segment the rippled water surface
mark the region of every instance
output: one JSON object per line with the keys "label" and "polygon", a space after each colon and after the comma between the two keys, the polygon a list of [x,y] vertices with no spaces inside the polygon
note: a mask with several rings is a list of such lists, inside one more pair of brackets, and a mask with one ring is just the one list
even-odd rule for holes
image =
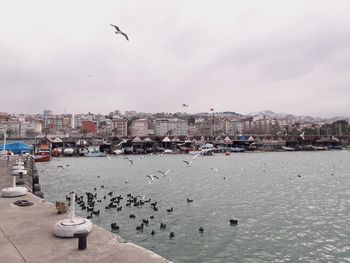
{"label": "rippled water surface", "polygon": [[[133,165],[122,156],[112,156],[108,158],[54,158],[51,162],[37,164],[43,191],[48,201],[65,200],[65,195],[73,189],[80,195],[95,188],[101,203],[96,203],[95,209],[101,209],[101,215],[93,217],[92,222],[109,230],[111,222],[117,222],[121,229],[116,233],[124,238],[149,249],[175,262],[350,262],[350,152],[338,151],[323,152],[249,153],[233,154],[229,156],[217,155],[192,159],[191,155],[137,156],[129,156],[133,161]],[[153,211],[148,203],[142,207],[125,207],[126,193],[143,196],[158,202],[159,211]],[[123,210],[118,212],[114,209],[104,210],[108,202],[101,198],[110,191],[125,197],[122,201]],[[135,227],[151,215],[155,215],[143,232],[137,232]],[[161,178],[150,185],[146,176],[150,174],[157,175]],[[228,221],[232,218],[238,219],[238,226],[230,226]],[[169,170],[169,174],[164,178],[157,170]],[[167,224],[167,230],[159,230],[160,221]],[[170,231],[175,231],[175,239],[169,239]],[[77,207],[77,213],[81,216],[87,215]],[[183,160],[194,160],[189,167]],[[165,210],[171,207],[175,208],[171,214]],[[204,233],[200,234],[198,229],[201,225],[204,229]],[[137,219],[130,219],[129,214],[135,214]],[[194,199],[193,203],[187,203],[186,198]],[[149,235],[153,229],[157,232],[154,236]],[[64,169],[56,166],[63,165]]]}

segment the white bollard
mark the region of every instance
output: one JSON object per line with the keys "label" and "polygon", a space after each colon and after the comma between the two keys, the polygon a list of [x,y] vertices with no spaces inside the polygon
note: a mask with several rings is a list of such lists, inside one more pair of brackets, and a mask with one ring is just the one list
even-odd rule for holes
{"label": "white bollard", "polygon": [[76,193],[72,192],[71,201],[71,207],[70,220],[73,224],[74,223],[75,215],[75,194]]}
{"label": "white bollard", "polygon": [[75,192],[72,192],[71,201],[71,211],[68,219],[61,220],[54,225],[54,229],[53,232],[55,236],[60,237],[75,237],[75,234],[81,232],[81,231],[85,231],[88,233],[90,233],[92,229],[92,224],[90,220],[84,218],[76,217],[75,216]]}

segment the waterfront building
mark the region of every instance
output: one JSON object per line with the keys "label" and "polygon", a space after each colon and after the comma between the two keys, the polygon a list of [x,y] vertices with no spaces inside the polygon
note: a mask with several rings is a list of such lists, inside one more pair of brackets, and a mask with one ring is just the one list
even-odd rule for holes
{"label": "waterfront building", "polygon": [[175,119],[156,119],[155,124],[155,135],[160,136],[172,135],[177,136],[181,135],[186,136],[188,135],[188,125],[186,120],[179,119],[173,118]]}
{"label": "waterfront building", "polygon": [[205,121],[196,124],[197,131],[196,135],[201,136],[208,137],[213,135],[213,130],[211,122]]}
{"label": "waterfront building", "polygon": [[192,137],[197,135],[197,127],[195,125],[191,125],[189,126],[188,127],[188,136]]}
{"label": "waterfront building", "polygon": [[234,135],[235,134],[239,134],[243,133],[243,132],[245,128],[245,121],[243,120],[226,120],[224,124],[225,128],[224,129],[226,134]]}
{"label": "waterfront building", "polygon": [[138,114],[137,113],[136,111],[125,111],[124,116],[125,114],[125,117],[129,119],[134,117]]}
{"label": "waterfront building", "polygon": [[59,115],[51,115],[46,117],[45,117],[43,125],[44,127],[45,133],[54,133],[58,131],[62,131],[63,129],[63,116]]}
{"label": "waterfront building", "polygon": [[130,132],[132,137],[139,136],[148,136],[148,119],[144,118],[140,119],[137,119],[133,121],[130,128]]}
{"label": "waterfront building", "polygon": [[40,122],[36,121],[31,122],[27,121],[23,121],[21,122],[17,120],[11,120],[13,121],[1,122],[0,125],[0,133],[3,133],[6,129],[7,131],[7,136],[10,137],[33,137],[41,133],[42,131],[42,126]]}
{"label": "waterfront building", "polygon": [[8,121],[10,117],[10,115],[6,112],[0,112],[0,122],[4,121]]}
{"label": "waterfront building", "polygon": [[112,124],[112,129],[114,136],[119,137],[127,137],[128,123],[128,121],[126,119],[122,118],[115,118],[112,120],[113,126]]}
{"label": "waterfront building", "polygon": [[97,124],[94,122],[88,120],[84,120],[83,122],[82,120],[82,131],[85,133],[96,133],[97,131]]}
{"label": "waterfront building", "polygon": [[20,137],[33,137],[37,135],[42,133],[42,124],[39,122],[20,122],[20,131],[19,133]]}
{"label": "waterfront building", "polygon": [[19,132],[20,130],[19,126],[19,122],[15,120],[12,120],[8,121],[0,123],[0,128],[2,135],[6,129],[7,136],[8,138],[12,137],[16,137],[19,136]]}

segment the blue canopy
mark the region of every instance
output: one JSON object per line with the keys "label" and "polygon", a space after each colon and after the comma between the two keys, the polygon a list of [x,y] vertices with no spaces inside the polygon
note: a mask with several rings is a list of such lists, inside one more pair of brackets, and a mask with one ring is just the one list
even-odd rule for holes
{"label": "blue canopy", "polygon": [[241,137],[240,135],[239,141],[246,141],[248,139],[246,137],[242,135]]}
{"label": "blue canopy", "polygon": [[[31,153],[32,147],[24,143],[20,142],[13,142],[15,143],[10,143],[5,145],[5,150],[11,151],[12,152],[16,154],[29,153],[30,151]],[[3,150],[3,145],[0,145],[0,150]]]}

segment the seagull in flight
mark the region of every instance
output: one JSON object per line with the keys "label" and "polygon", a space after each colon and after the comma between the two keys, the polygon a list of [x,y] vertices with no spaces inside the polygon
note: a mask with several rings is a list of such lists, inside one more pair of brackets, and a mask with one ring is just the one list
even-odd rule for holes
{"label": "seagull in flight", "polygon": [[151,180],[147,183],[152,184],[153,183],[155,178],[159,180],[159,177],[154,175],[149,175],[145,176],[147,177]]}
{"label": "seagull in flight", "polygon": [[119,28],[118,26],[111,24],[110,25],[116,29],[115,33],[118,34],[122,34],[129,42],[129,39],[126,33],[122,32]]}
{"label": "seagull in flight", "polygon": [[188,161],[184,160],[182,162],[186,163],[189,167],[190,166],[192,162],[192,160]]}
{"label": "seagull in flight", "polygon": [[132,160],[127,157],[122,158],[130,162],[131,165],[133,165],[133,160]]}
{"label": "seagull in flight", "polygon": [[168,175],[167,174],[171,171],[169,170],[168,170],[164,172],[159,170],[158,172],[162,174],[163,174],[164,177]]}
{"label": "seagull in flight", "polygon": [[199,157],[200,155],[201,154],[197,154],[193,156],[192,159],[195,159]]}

